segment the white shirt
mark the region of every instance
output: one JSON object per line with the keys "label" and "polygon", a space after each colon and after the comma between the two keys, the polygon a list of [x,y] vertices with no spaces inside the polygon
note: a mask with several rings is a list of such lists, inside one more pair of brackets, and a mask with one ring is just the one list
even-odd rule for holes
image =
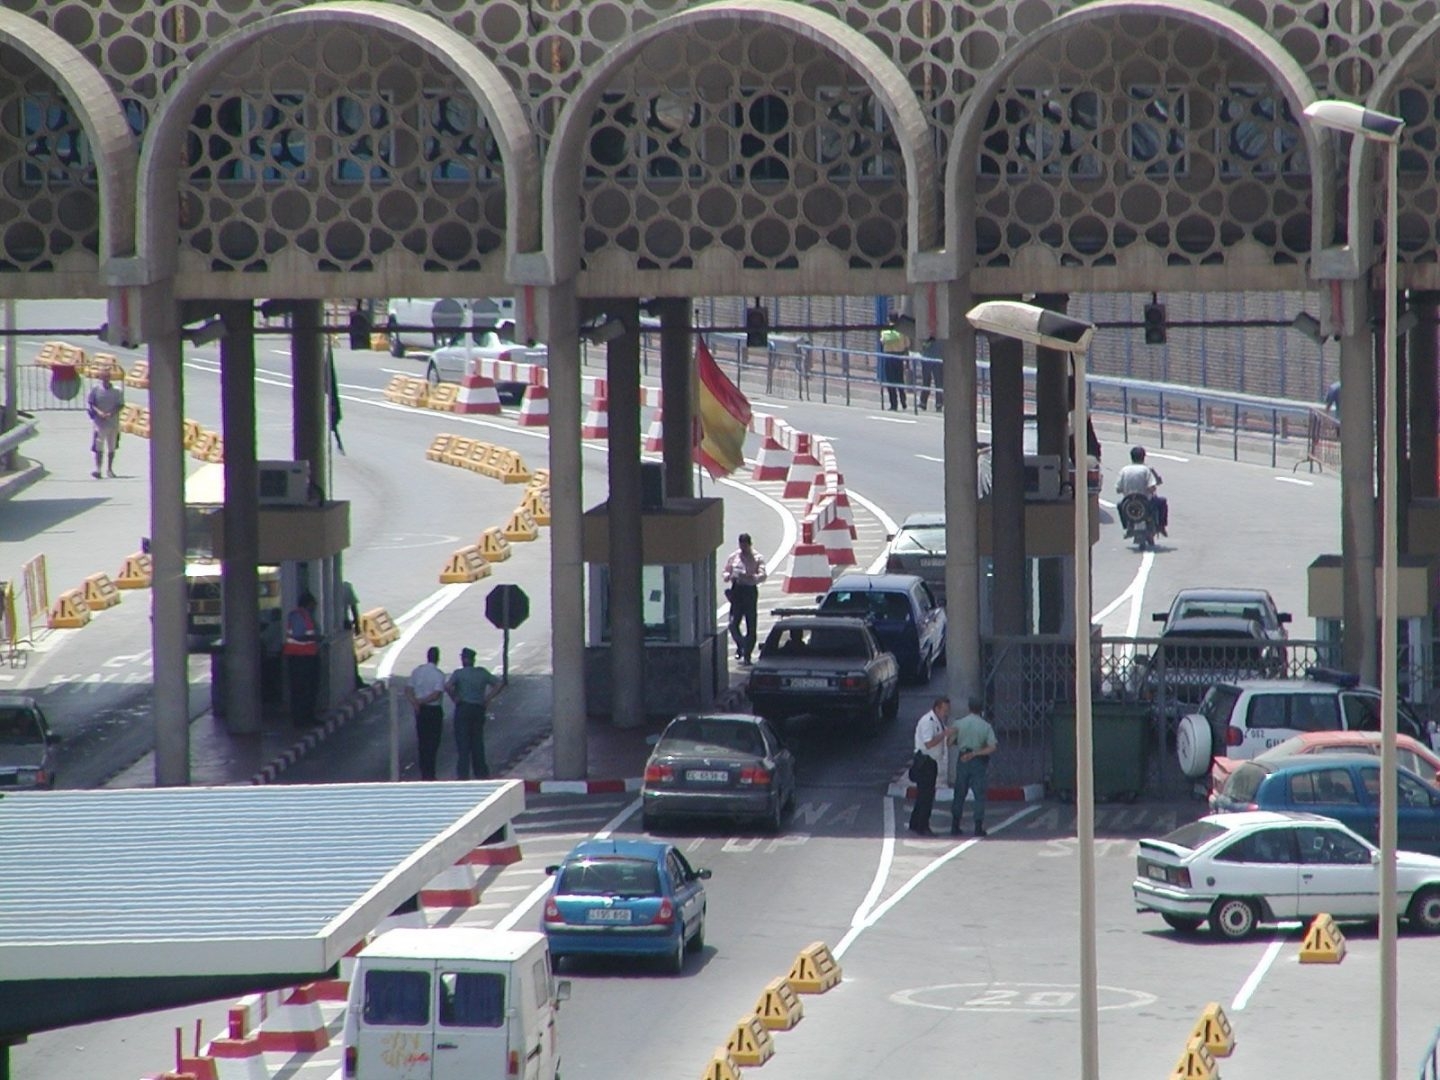
{"label": "white shirt", "polygon": [[1159,481],[1158,474],[1145,464],[1130,464],[1121,469],[1117,477],[1115,488],[1116,493],[1121,495],[1140,494],[1150,494]]}
{"label": "white shirt", "polygon": [[744,549],[738,549],[729,556],[723,569],[723,577],[725,581],[740,584],[757,586],[766,580],[767,574],[763,558],[752,547],[747,559]]}
{"label": "white shirt", "polygon": [[929,756],[936,761],[941,777],[946,774],[947,743],[943,741],[932,747],[925,745],[946,730],[946,723],[940,719],[933,709],[923,715],[917,723],[915,731],[914,749]]}
{"label": "white shirt", "polygon": [[[415,667],[409,678],[409,691],[415,701],[421,704],[439,705],[443,703],[444,692],[446,683],[446,676],[437,665],[427,662]],[[432,701],[426,700],[435,695],[440,695]]]}

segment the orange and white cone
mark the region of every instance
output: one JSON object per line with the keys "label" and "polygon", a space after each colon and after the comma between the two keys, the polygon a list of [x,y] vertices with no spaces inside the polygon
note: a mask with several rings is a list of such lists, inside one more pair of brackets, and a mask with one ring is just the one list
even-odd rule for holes
{"label": "orange and white cone", "polygon": [[856,558],[853,546],[853,542],[848,526],[832,509],[829,523],[819,531],[819,537],[826,553],[829,566],[852,566],[856,564]]}
{"label": "orange and white cone", "polygon": [[644,452],[657,453],[663,451],[663,427],[662,410],[657,408],[648,429],[644,441]]}
{"label": "orange and white cone", "polygon": [[582,438],[591,439],[608,439],[608,398],[602,394],[598,394],[591,401],[582,424],[581,433]]}
{"label": "orange and white cone", "polygon": [[331,1041],[318,999],[301,987],[281,992],[280,1004],[272,1010],[261,1026],[258,1036],[261,1048],[266,1052],[313,1053],[326,1048]]}
{"label": "orange and white cone", "polygon": [[462,377],[461,385],[451,411],[460,414],[500,414],[501,405],[493,379],[477,374],[473,368]]}
{"label": "orange and white cone", "polygon": [[549,426],[548,388],[544,385],[532,384],[526,388],[518,418],[519,426]]}
{"label": "orange and white cone", "polygon": [[786,577],[782,586],[782,592],[788,595],[825,593],[831,585],[830,565],[826,549],[823,544],[812,542],[802,542],[793,547],[791,573]]}
{"label": "orange and white cone", "polygon": [[853,541],[858,535],[854,522],[853,510],[845,487],[843,474],[836,474],[835,481],[835,515],[844,525]]}
{"label": "orange and white cone", "polygon": [[808,499],[816,477],[821,471],[819,462],[813,454],[810,435],[800,432],[797,436],[797,448],[786,478],[786,485],[782,495],[788,499]]}
{"label": "orange and white cone", "polygon": [[751,479],[757,481],[782,481],[787,479],[789,470],[794,456],[780,444],[773,436],[766,435],[758,458],[751,475]]}

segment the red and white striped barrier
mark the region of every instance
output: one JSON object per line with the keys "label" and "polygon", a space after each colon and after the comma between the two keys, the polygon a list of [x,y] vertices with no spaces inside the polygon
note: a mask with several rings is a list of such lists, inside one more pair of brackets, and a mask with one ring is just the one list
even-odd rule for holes
{"label": "red and white striped barrier", "polygon": [[773,435],[766,435],[751,475],[753,481],[782,481],[787,479],[793,456]]}
{"label": "red and white striped barrier", "polygon": [[518,422],[521,427],[548,426],[549,420],[548,387],[542,383],[532,383],[526,388],[518,418]]}
{"label": "red and white striped barrier", "polygon": [[645,452],[654,453],[663,451],[663,411],[657,409],[647,431],[643,446]]}
{"label": "red and white striped barrier", "polygon": [[858,534],[854,521],[853,510],[845,487],[843,474],[834,473],[834,486],[835,516],[847,531],[852,540],[856,539]]}
{"label": "red and white striped barrier", "polygon": [[499,382],[507,382],[520,383],[532,386],[548,386],[547,369],[543,366],[508,359],[510,352],[497,357],[477,357],[473,361],[474,370],[479,374]]}
{"label": "red and white striped barrier", "polygon": [[280,992],[280,1003],[271,1008],[269,1016],[262,1022],[258,1036],[261,1049],[267,1052],[312,1053],[329,1047],[330,1039],[322,1012],[319,998],[312,995],[303,987]]}
{"label": "red and white striped barrier", "polygon": [[782,494],[786,499],[808,499],[814,482],[821,470],[819,461],[814,455],[811,448],[811,436],[804,433],[797,433],[797,444],[793,461],[787,474],[785,488]]}
{"label": "red and white striped barrier", "polygon": [[820,516],[823,523],[818,534],[818,538],[825,548],[827,560],[830,566],[851,566],[856,564],[856,560],[851,533],[848,525],[838,514],[836,501],[828,495],[823,504],[823,512]]}
{"label": "red and white striped barrier", "polygon": [[812,514],[801,523],[801,541],[793,548],[791,570],[781,587],[784,594],[813,594],[826,592],[831,584],[830,566],[825,547],[818,539],[819,528],[816,516]]}
{"label": "red and white striped barrier", "polygon": [[449,908],[469,908],[479,903],[481,893],[478,871],[471,865],[462,860],[434,877],[419,892],[420,906],[426,909]]}
{"label": "red and white striped barrier", "polygon": [[458,414],[500,414],[501,405],[493,378],[478,373],[473,368],[462,377],[460,388],[451,411]]}
{"label": "red and white striped barrier", "polygon": [[588,401],[586,414],[582,423],[581,434],[582,438],[599,439],[608,439],[608,391],[605,379],[590,377],[583,377],[584,388]]}

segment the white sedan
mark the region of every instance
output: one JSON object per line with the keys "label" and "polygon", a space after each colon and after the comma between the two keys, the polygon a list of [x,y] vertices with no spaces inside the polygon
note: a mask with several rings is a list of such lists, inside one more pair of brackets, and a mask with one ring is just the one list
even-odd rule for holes
{"label": "white sedan", "polygon": [[[547,352],[544,346],[527,347],[505,339],[493,332],[481,332],[479,343],[451,345],[437,348],[426,357],[426,379],[432,386],[440,382],[458,383],[470,372],[475,359],[510,361],[520,364],[544,366],[547,360]],[[497,393],[502,403],[515,404],[519,402],[528,383],[521,380],[502,379],[496,381]]]}
{"label": "white sedan", "polygon": [[[1335,820],[1310,814],[1258,811],[1207,816],[1159,838],[1140,840],[1133,894],[1139,912],[1157,912],[1170,927],[1191,933],[1207,920],[1216,936],[1233,940],[1249,937],[1261,923],[1306,921],[1323,912],[1338,920],[1373,919],[1379,915],[1379,849]],[[1402,851],[1397,853],[1398,908],[1413,928],[1430,934],[1440,933],[1440,858]]]}

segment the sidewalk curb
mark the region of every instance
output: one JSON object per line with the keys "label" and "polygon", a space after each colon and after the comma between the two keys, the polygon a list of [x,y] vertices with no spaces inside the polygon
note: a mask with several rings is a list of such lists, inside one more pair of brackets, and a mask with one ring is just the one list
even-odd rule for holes
{"label": "sidewalk curb", "polygon": [[611,794],[640,791],[643,782],[639,777],[628,779],[594,779],[569,781],[563,780],[525,780],[525,792],[533,794]]}
{"label": "sidewalk curb", "polygon": [[386,694],[387,684],[384,680],[376,680],[351,695],[324,715],[322,722],[303,736],[298,742],[275,758],[246,782],[251,785],[260,785],[272,783],[289,767],[299,761],[341,727]]}

